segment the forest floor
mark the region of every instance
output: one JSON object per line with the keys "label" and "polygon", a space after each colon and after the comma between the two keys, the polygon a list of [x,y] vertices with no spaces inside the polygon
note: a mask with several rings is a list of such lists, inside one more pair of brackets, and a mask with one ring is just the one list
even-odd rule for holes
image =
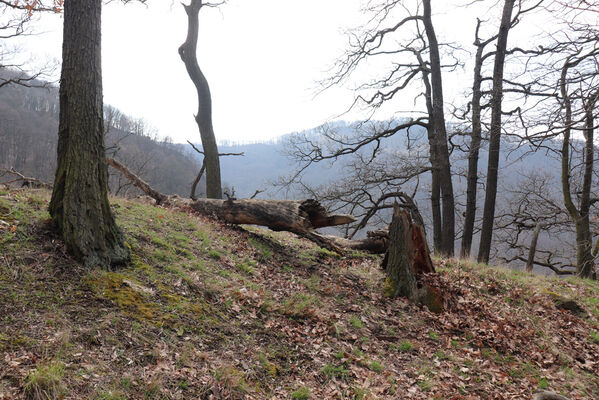
{"label": "forest floor", "polygon": [[[599,399],[599,283],[575,278],[548,278],[456,260],[436,260],[438,272],[433,282],[446,293],[446,311],[436,315],[403,299],[390,299],[383,295],[384,275],[379,266],[381,258],[358,253],[342,257],[286,233],[276,233],[256,228],[229,226],[204,218],[136,201],[113,199],[113,208],[134,257],[130,267],[114,271],[86,270],[68,257],[59,239],[48,229],[47,191],[0,191],[0,399],[440,399],[530,399],[537,389],[557,391],[573,399]],[[574,299],[584,309],[577,313],[558,308],[559,299]]]}

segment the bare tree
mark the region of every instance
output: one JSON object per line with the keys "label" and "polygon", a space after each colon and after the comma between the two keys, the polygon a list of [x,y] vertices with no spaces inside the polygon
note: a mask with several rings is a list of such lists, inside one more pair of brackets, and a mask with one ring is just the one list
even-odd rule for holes
{"label": "bare tree", "polygon": [[34,12],[46,11],[51,12],[55,12],[59,11],[58,6],[47,7],[41,2],[0,0],[0,88],[10,85],[19,85],[27,87],[45,87],[49,84],[44,81],[54,72],[55,66],[52,62],[32,69],[31,66],[27,66],[22,53],[18,47],[10,45],[11,40],[21,37],[33,36],[32,23],[35,17]]}
{"label": "bare tree", "polygon": [[197,90],[198,102],[198,111],[195,117],[200,133],[203,148],[205,153],[204,162],[206,173],[206,193],[208,198],[215,198],[220,199],[222,196],[222,191],[219,155],[212,120],[212,100],[209,85],[207,80],[199,66],[197,58],[197,48],[199,25],[199,13],[202,7],[212,7],[222,4],[206,3],[202,0],[191,0],[190,5],[183,5],[188,17],[188,31],[186,40],[179,48],[179,54],[186,67],[187,71]]}
{"label": "bare tree", "polygon": [[[464,221],[460,255],[467,258],[471,251],[476,215],[478,175],[478,162],[482,139],[482,109],[496,104],[483,104],[484,93],[482,86],[485,79],[483,75],[483,67],[485,62],[497,54],[496,50],[486,51],[486,47],[498,39],[499,33],[483,40],[480,36],[482,21],[477,19],[474,44],[476,48],[474,60],[472,92],[471,102],[468,104],[467,111],[471,111],[471,140],[468,155],[466,206],[464,214]],[[523,2],[519,1],[517,5],[517,11],[511,20],[510,29],[514,28],[520,21],[523,15],[538,8],[544,0],[540,0],[527,8],[523,8]],[[511,49],[505,53],[513,53],[517,49]]]}
{"label": "bare tree", "polygon": [[488,263],[490,253],[495,213],[495,206],[497,190],[497,183],[501,134],[501,128],[504,64],[506,55],[508,35],[512,24],[512,14],[516,0],[505,0],[501,20],[499,31],[497,38],[497,45],[495,53],[493,76],[493,85],[491,103],[491,121],[490,130],[488,167],[485,200],[481,237],[478,256],[478,261]]}
{"label": "bare tree", "polygon": [[543,171],[536,170],[527,173],[524,177],[503,190],[504,195],[500,196],[495,225],[495,232],[498,244],[494,249],[494,258],[509,264],[521,264],[526,263],[526,268],[529,272],[536,266],[549,269],[559,275],[573,274],[577,270],[574,262],[575,254],[571,251],[573,247],[569,240],[573,235],[571,219],[559,195],[560,185],[558,177]]}
{"label": "bare tree", "polygon": [[[409,136],[423,127],[427,131],[429,167],[422,168],[418,174],[412,175],[414,180],[423,172],[430,171],[432,179],[430,199],[433,217],[433,235],[436,252],[449,255],[453,254],[455,235],[455,208],[444,113],[442,81],[442,69],[453,70],[459,63],[454,57],[448,64],[441,61],[441,50],[445,45],[438,43],[432,20],[431,1],[416,1],[409,5],[405,1],[371,1],[364,10],[373,16],[365,27],[350,33],[350,45],[345,55],[337,61],[330,78],[324,82],[324,88],[348,83],[367,62],[388,63],[390,68],[369,81],[360,83],[352,108],[365,108],[375,111],[383,105],[398,101],[405,92],[417,93],[415,101],[422,97],[424,101],[423,108],[414,112],[409,112],[409,118],[397,119],[387,123],[375,122],[356,125],[352,136],[329,131],[323,133],[324,141],[319,141],[306,135],[293,142],[293,155],[301,164],[299,176],[311,164],[328,160],[336,160],[341,156],[352,155],[361,159],[366,166],[382,154],[391,137],[399,133]],[[377,199],[386,193],[369,192],[367,196]],[[396,188],[389,192],[397,192]]]}

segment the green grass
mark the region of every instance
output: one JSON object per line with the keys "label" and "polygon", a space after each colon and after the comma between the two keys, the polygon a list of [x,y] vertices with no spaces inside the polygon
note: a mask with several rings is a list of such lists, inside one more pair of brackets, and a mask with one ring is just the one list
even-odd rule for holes
{"label": "green grass", "polygon": [[306,387],[301,387],[291,393],[291,398],[295,400],[306,400],[310,399],[310,392],[308,388]]}
{"label": "green grass", "polygon": [[349,320],[350,323],[352,327],[356,329],[360,329],[364,327],[365,326],[363,322],[361,321],[359,317],[355,316],[351,316]]}
{"label": "green grass", "polygon": [[408,341],[403,341],[399,344],[398,349],[401,352],[411,352],[414,348],[414,344]]}
{"label": "green grass", "polygon": [[59,399],[64,390],[62,381],[65,372],[64,363],[57,361],[52,361],[48,362],[43,362],[27,375],[25,379],[24,389],[27,400],[48,400]]}
{"label": "green grass", "polygon": [[330,363],[325,365],[322,369],[323,374],[328,378],[331,379],[336,378],[344,380],[348,377],[350,371],[345,368],[344,365],[340,365],[336,366]]}
{"label": "green grass", "polygon": [[383,369],[383,368],[382,364],[378,361],[374,360],[369,365],[369,367],[372,371],[377,372],[377,373],[382,371]]}

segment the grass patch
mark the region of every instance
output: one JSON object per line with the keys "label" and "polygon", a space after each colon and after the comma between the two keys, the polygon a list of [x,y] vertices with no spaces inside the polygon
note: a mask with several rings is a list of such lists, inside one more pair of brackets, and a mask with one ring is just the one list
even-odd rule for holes
{"label": "grass patch", "polygon": [[306,387],[301,387],[291,393],[291,398],[294,400],[306,400],[310,399],[310,392],[308,388]]}
{"label": "grass patch", "polygon": [[356,316],[351,316],[349,320],[350,323],[352,327],[356,329],[360,329],[364,327],[365,326],[363,322]]}
{"label": "grass patch", "polygon": [[39,364],[36,369],[32,371],[26,376],[24,388],[25,396],[26,400],[50,400],[59,399],[63,395],[64,387],[62,380],[64,376],[64,364],[58,361],[51,361],[51,362]]}
{"label": "grass patch", "polygon": [[329,379],[335,378],[345,380],[348,376],[350,371],[346,369],[344,365],[340,365],[336,366],[332,364],[328,363],[322,369],[323,374]]}
{"label": "grass patch", "polygon": [[402,341],[398,346],[398,350],[401,352],[410,352],[414,350],[414,344],[408,341]]}

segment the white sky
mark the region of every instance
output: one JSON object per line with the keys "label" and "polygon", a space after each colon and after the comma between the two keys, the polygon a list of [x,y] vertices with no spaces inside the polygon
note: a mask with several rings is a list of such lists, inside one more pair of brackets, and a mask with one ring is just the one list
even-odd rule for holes
{"label": "white sky", "polygon": [[[203,9],[200,14],[199,63],[211,86],[215,132],[218,140],[249,141],[263,140],[287,133],[317,126],[340,115],[353,100],[353,92],[345,88],[335,88],[315,97],[317,81],[327,76],[327,70],[346,47],[345,29],[359,25],[365,18],[359,11],[365,0],[230,0],[218,9]],[[196,91],[176,51],[185,38],[187,27],[186,15],[179,1],[163,0],[149,0],[147,6],[131,3],[125,6],[116,1],[104,6],[103,25],[103,73],[105,102],[134,117],[142,117],[156,128],[161,136],[169,136],[177,142],[188,140],[200,141],[193,115],[197,109]],[[443,40],[460,42],[471,52],[476,11],[449,7],[449,3],[438,3],[434,18],[438,36]],[[27,39],[26,47],[36,59],[60,58],[62,16],[45,15],[38,25],[45,33]],[[447,103],[470,85],[470,73],[467,69],[445,81]],[[399,108],[414,106],[412,99]],[[343,119],[351,119],[356,115],[345,115]]]}

